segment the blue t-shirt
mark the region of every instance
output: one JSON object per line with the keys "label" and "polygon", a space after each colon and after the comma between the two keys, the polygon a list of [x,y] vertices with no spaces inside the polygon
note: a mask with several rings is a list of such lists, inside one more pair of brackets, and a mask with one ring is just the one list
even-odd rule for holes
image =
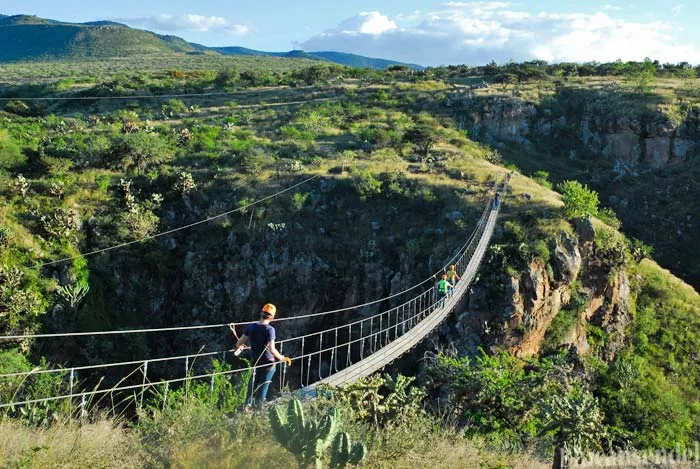
{"label": "blue t-shirt", "polygon": [[257,365],[274,362],[275,360],[273,355],[267,347],[269,342],[276,339],[275,329],[271,325],[267,324],[254,323],[248,325],[243,333],[249,338],[249,343],[251,350],[252,365]]}

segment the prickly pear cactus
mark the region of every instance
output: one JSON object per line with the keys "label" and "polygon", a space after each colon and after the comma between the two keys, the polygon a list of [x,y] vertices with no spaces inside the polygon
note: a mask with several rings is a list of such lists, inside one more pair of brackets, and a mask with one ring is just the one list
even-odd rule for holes
{"label": "prickly pear cactus", "polygon": [[320,469],[322,465],[322,457],[324,453],[331,444],[338,430],[340,419],[340,415],[338,409],[333,409],[330,414],[325,416],[319,421],[307,421],[300,400],[293,399],[289,403],[285,414],[280,407],[274,406],[269,409],[269,416],[274,436],[280,444],[295,455],[300,467],[306,467],[311,464]]}
{"label": "prickly pear cactus", "polygon": [[348,464],[357,465],[365,458],[367,451],[366,446],[361,442],[352,443],[349,436],[345,431],[336,435],[332,446],[330,468],[333,469],[344,469]]}

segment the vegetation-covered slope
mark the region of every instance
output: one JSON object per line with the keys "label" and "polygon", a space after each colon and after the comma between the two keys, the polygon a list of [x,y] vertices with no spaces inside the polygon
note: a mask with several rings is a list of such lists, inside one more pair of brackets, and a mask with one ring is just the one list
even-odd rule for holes
{"label": "vegetation-covered slope", "polygon": [[301,51],[279,52],[265,52],[239,47],[208,47],[188,42],[176,36],[162,35],[129,27],[120,23],[108,21],[97,21],[75,24],[46,19],[34,16],[22,15],[8,16],[2,15],[0,19],[0,43],[4,45],[0,51],[0,61],[11,61],[120,57],[133,57],[179,53],[207,52],[212,54],[219,53],[224,55],[289,58],[324,61],[352,67],[381,69],[397,65],[420,69],[421,66],[339,52],[307,52]]}
{"label": "vegetation-covered slope", "polygon": [[[466,114],[455,103],[461,90],[433,78],[436,71],[358,71],[316,64],[307,69],[278,72],[219,70],[120,75],[93,83],[10,87],[4,91],[12,96],[119,96],[203,91],[229,94],[166,100],[140,99],[124,105],[117,100],[49,101],[41,105],[13,99],[0,115],[0,190],[6,203],[0,207],[1,327],[5,332],[99,330],[123,327],[151,327],[250,320],[262,302],[275,301],[283,315],[295,315],[369,301],[413,284],[441,267],[469,233],[494,183],[512,170],[502,159],[512,154],[472,140],[464,131]],[[418,376],[387,408],[376,403],[398,388],[376,378],[358,388],[372,397],[358,403],[357,388],[347,389],[307,410],[317,416],[329,406],[341,407],[351,438],[367,441],[370,465],[404,467],[438,461],[452,467],[466,467],[474,457],[486,465],[519,464],[496,449],[506,446],[547,460],[554,448],[575,442],[582,451],[596,449],[690,447],[700,434],[698,343],[693,332],[700,326],[700,298],[693,289],[648,259],[648,246],[624,238],[614,213],[599,206],[596,194],[572,181],[553,190],[546,174],[532,170],[533,179],[516,173],[504,202],[500,226],[469,298],[429,341],[391,370]],[[224,380],[171,390],[165,406],[161,390],[145,397],[145,411],[132,398],[114,406],[137,421],[131,432],[115,430],[114,466],[138,450],[150,465],[254,465],[271,457],[292,461],[277,443],[250,452],[251,441],[272,440],[265,415],[237,415],[244,383]],[[21,341],[4,344],[2,372],[29,370],[43,358],[70,366],[228,348],[230,338],[216,330],[196,333],[132,337],[117,341],[84,339]],[[58,265],[39,264],[180,226],[236,207],[314,174],[319,180],[286,196],[189,231]],[[70,378],[65,374],[53,380],[34,378],[0,387],[3,399],[36,397],[66,391]],[[70,411],[64,403],[34,406],[28,415],[8,414],[40,426]],[[81,389],[116,384],[123,369],[81,376]],[[327,322],[279,326],[280,338],[329,326]],[[180,364],[149,368],[149,380],[183,375]],[[24,443],[8,438],[4,453],[11,462],[23,456]],[[223,365],[198,359],[193,373]],[[495,103],[472,96],[484,112]],[[86,462],[97,456],[86,443]],[[534,467],[541,462],[528,459],[520,467]],[[24,441],[34,441],[36,434],[22,433]],[[16,434],[11,422],[0,431]],[[141,374],[125,381],[141,384]],[[32,453],[37,461],[50,451]]]}
{"label": "vegetation-covered slope", "polygon": [[37,21],[26,21],[26,17],[6,17],[0,24],[0,43],[4,44],[0,52],[0,61],[9,61],[56,58],[101,57],[120,57],[178,52],[193,52],[200,49],[179,38],[171,36],[162,36],[146,31],[130,28],[115,24],[71,24],[45,20],[33,17]]}
{"label": "vegetation-covered slope", "polygon": [[383,69],[395,66],[406,66],[415,69],[422,69],[422,66],[414,64],[407,64],[390,60],[373,58],[347,53],[331,51],[320,51],[308,52],[299,50],[295,50],[288,52],[267,52],[250,49],[242,47],[235,47],[212,47],[211,49],[226,55],[270,56],[294,58],[305,58],[313,60],[320,60],[332,62],[349,67],[368,68]]}

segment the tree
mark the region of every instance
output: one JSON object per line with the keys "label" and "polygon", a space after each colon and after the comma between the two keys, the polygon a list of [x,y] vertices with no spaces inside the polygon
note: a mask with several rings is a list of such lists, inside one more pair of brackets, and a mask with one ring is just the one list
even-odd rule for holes
{"label": "tree", "polygon": [[110,150],[110,154],[113,165],[120,166],[126,169],[135,169],[137,174],[141,174],[150,167],[169,161],[172,157],[169,146],[158,134],[142,132],[123,135],[114,141]]}
{"label": "tree", "polygon": [[570,219],[584,217],[597,214],[598,210],[599,200],[597,192],[593,191],[586,186],[577,181],[567,180],[562,183],[560,187],[564,204],[565,216]]}
{"label": "tree", "polygon": [[640,70],[634,75],[635,89],[640,93],[648,93],[652,88],[656,80],[657,65],[648,58],[645,58]]}
{"label": "tree", "polygon": [[429,158],[431,149],[442,140],[442,133],[438,122],[432,117],[425,115],[419,115],[418,120],[413,128],[407,131],[404,136],[405,140],[415,145],[421,154],[424,163]]}
{"label": "tree", "polygon": [[555,451],[553,464],[553,468],[569,467],[566,461],[562,461],[562,451],[568,456],[579,458],[584,456],[593,449],[600,450],[600,439],[606,433],[596,398],[584,389],[582,385],[578,384],[566,389],[564,394],[554,395],[547,400],[542,413],[542,418],[545,425],[543,433],[551,432],[554,438]]}

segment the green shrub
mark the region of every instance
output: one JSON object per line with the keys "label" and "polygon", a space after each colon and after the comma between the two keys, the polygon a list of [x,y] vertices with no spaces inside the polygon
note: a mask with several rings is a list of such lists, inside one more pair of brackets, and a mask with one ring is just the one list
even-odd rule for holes
{"label": "green shrub", "polygon": [[532,247],[532,253],[536,256],[540,258],[546,263],[549,261],[551,254],[549,249],[548,244],[545,240],[537,240]]}
{"label": "green shrub", "polygon": [[371,198],[382,193],[382,183],[374,174],[367,170],[363,170],[356,173],[353,177],[353,184],[359,195],[362,200],[366,200],[367,198]]}
{"label": "green shrub", "polygon": [[526,438],[532,438],[540,431],[539,424],[533,409],[541,399],[549,365],[537,366],[533,363],[527,363],[504,352],[491,356],[483,352],[474,359],[463,357],[456,357],[440,354],[428,367],[429,389],[447,391],[448,400],[442,403],[454,415],[450,416],[469,434],[480,434],[490,435],[514,443]]}
{"label": "green shrub", "polygon": [[[32,374],[25,376],[5,378],[0,383],[0,402],[6,403],[37,399],[52,396],[68,394],[70,390],[67,382],[68,372]],[[58,400],[31,404],[3,409],[1,415],[17,418],[27,425],[45,427],[54,422],[63,414],[67,414],[69,405],[67,400]],[[36,368],[41,369],[49,368],[47,363],[43,358],[36,367],[23,355],[18,350],[0,351],[0,374],[29,372]]]}
{"label": "green shrub", "polygon": [[8,248],[11,240],[11,233],[9,229],[7,227],[0,225],[0,248]]}
{"label": "green shrub", "polygon": [[643,258],[650,258],[653,252],[653,248],[654,247],[647,245],[638,239],[634,238],[628,241],[630,251],[633,258],[636,262],[640,262]]}
{"label": "green shrub", "polygon": [[554,350],[565,340],[579,321],[579,314],[574,309],[562,308],[557,314],[552,322],[547,329],[545,335],[545,340],[543,346],[544,350]]}
{"label": "green shrub", "polygon": [[170,99],[161,107],[161,111],[165,116],[172,117],[179,117],[187,111],[187,107],[181,100],[175,99]]}
{"label": "green shrub", "polygon": [[26,164],[26,158],[18,145],[14,141],[6,129],[0,129],[0,170],[11,170]]}
{"label": "green shrub", "polygon": [[23,102],[18,100],[12,100],[6,103],[3,109],[7,112],[16,115],[25,117],[34,116],[38,114],[37,110]]}
{"label": "green shrub", "polygon": [[419,388],[412,385],[416,378],[399,375],[395,378],[388,374],[377,374],[340,387],[325,387],[319,392],[335,406],[339,406],[348,416],[352,420],[373,424],[377,427],[383,427],[389,425],[401,425],[402,422],[410,420],[423,412],[421,405],[426,394]]}
{"label": "green shrub", "polygon": [[160,135],[153,133],[141,132],[137,132],[132,134],[123,135],[114,140],[109,151],[109,160],[112,167],[120,167],[128,170],[132,169],[136,170],[137,174],[141,174],[151,167],[159,165],[171,160],[173,156],[169,144]]}
{"label": "green shrub", "polygon": [[542,170],[538,170],[532,175],[532,179],[533,179],[541,185],[547,188],[552,189],[553,185],[552,184],[549,180],[549,172]]}
{"label": "green shrub", "polygon": [[604,265],[611,271],[627,264],[629,254],[629,249],[625,238],[613,229],[603,227],[596,230],[594,241],[597,258],[602,261]]}
{"label": "green shrub", "polygon": [[599,202],[597,193],[586,186],[577,181],[568,180],[562,183],[560,187],[564,204],[565,216],[570,219],[589,216],[598,214],[598,206]]}
{"label": "green shrub", "polygon": [[608,207],[606,207],[598,211],[598,216],[601,220],[614,229],[619,230],[621,227],[621,222],[618,218],[614,210]]}
{"label": "green shrub", "polygon": [[310,195],[310,193],[306,193],[298,192],[292,196],[291,202],[292,200],[292,205],[295,210],[301,210],[306,202],[306,201]]}

